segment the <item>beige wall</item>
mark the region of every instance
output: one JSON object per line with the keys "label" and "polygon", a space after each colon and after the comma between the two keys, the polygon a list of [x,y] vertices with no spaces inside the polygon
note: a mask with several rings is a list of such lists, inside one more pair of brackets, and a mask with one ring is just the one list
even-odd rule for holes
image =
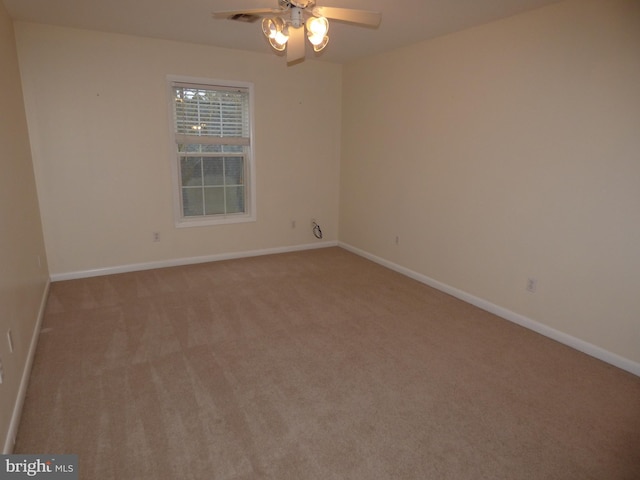
{"label": "beige wall", "polygon": [[[53,275],[134,264],[319,243],[311,233],[310,220],[316,217],[323,228],[324,240],[337,242],[341,97],[341,66],[309,60],[289,69],[284,59],[268,52],[257,54],[167,41],[16,22],[16,35],[50,270]],[[257,176],[257,221],[243,224],[175,229],[173,216],[166,78],[168,74],[253,82],[255,90],[255,153]],[[152,232],[160,232],[161,241],[154,244]],[[297,220],[297,228],[290,227],[293,220]]]}
{"label": "beige wall", "polygon": [[[572,0],[347,65],[343,73],[343,111],[340,236],[343,242],[635,362],[640,360],[640,2],[632,0]],[[536,294],[524,290],[528,276],[539,279]]]}
{"label": "beige wall", "polygon": [[[4,380],[0,388],[0,435],[6,452],[13,448],[10,425],[18,401],[22,377],[28,362],[28,353],[48,281],[45,252],[31,159],[14,36],[13,26],[2,2],[0,2],[0,144],[2,148],[0,155],[0,358],[3,364]],[[12,332],[14,351],[10,352],[7,336],[9,328]],[[39,267],[38,256],[42,262]]]}

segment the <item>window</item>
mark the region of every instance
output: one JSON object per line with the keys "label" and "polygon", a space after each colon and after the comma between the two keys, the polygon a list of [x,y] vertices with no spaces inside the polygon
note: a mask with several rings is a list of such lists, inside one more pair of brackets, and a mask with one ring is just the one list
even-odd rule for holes
{"label": "window", "polygon": [[174,193],[177,226],[184,226],[242,222],[255,220],[251,116],[251,98],[252,88],[250,84],[235,84],[197,79],[170,78],[171,103],[173,124],[172,129]]}

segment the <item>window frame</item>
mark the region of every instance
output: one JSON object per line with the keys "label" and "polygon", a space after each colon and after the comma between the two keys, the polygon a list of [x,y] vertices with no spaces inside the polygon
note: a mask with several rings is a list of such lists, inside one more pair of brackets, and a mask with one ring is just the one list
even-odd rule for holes
{"label": "window frame", "polygon": [[[232,81],[199,77],[194,77],[174,75],[167,75],[166,82],[168,98],[169,120],[169,140],[174,218],[175,226],[179,228],[242,223],[256,221],[256,184],[254,143],[254,92],[253,83],[240,81]],[[174,105],[175,99],[173,89],[179,84],[187,84],[204,89],[214,90],[218,87],[225,89],[241,88],[248,91],[249,127],[249,143],[245,160],[245,180],[244,184],[245,194],[245,213],[240,213],[204,215],[198,216],[184,216],[180,168],[181,155],[178,146],[180,135],[176,133],[175,109]],[[208,155],[203,152],[202,158]]]}

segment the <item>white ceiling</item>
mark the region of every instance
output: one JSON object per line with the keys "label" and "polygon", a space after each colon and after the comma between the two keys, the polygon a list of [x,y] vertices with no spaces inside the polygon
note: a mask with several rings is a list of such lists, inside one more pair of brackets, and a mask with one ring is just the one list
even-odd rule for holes
{"label": "white ceiling", "polygon": [[[214,45],[266,53],[271,51],[261,31],[260,23],[244,23],[227,20],[213,20],[211,12],[264,7],[277,7],[277,0],[4,0],[4,4],[14,20],[57,25]],[[485,23],[560,1],[556,0],[317,0],[317,5],[380,11],[382,15],[381,25],[375,29],[331,21],[329,45],[319,58],[326,61],[342,63]]]}

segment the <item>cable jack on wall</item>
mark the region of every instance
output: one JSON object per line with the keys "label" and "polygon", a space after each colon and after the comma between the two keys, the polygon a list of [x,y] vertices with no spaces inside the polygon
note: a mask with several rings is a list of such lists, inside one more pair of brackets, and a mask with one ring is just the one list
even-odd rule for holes
{"label": "cable jack on wall", "polygon": [[319,225],[316,221],[312,221],[312,230],[315,237],[319,239],[322,239],[323,237],[322,231]]}

